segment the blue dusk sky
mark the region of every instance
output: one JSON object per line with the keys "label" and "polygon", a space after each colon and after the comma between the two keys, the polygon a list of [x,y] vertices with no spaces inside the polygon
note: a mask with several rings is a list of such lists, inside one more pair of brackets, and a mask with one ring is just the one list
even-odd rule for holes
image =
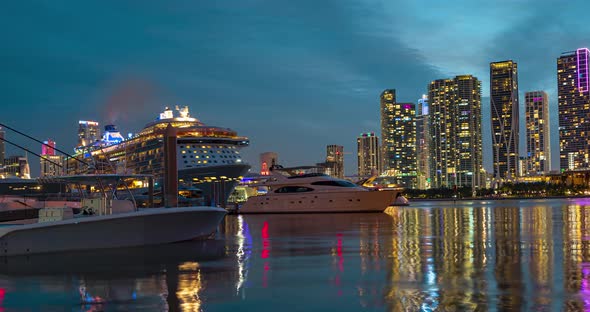
{"label": "blue dusk sky", "polygon": [[[590,45],[590,35],[587,14],[590,10],[590,1],[501,0],[487,1],[379,1],[342,0],[136,1],[9,1],[3,4],[0,26],[2,45],[0,51],[1,121],[41,139],[54,138],[60,148],[71,151],[76,142],[77,120],[84,119],[117,124],[123,133],[138,131],[166,106],[188,105],[193,116],[208,124],[232,128],[250,139],[251,145],[243,150],[244,157],[257,171],[259,152],[278,151],[280,163],[287,166],[314,164],[324,160],[326,144],[344,144],[346,174],[356,174],[356,137],[362,132],[374,131],[380,135],[379,95],[384,88],[395,88],[400,102],[415,102],[424,94],[430,80],[470,73],[482,80],[484,157],[485,168],[491,169],[489,106],[489,62],[511,59],[518,63],[521,106],[521,142],[524,135],[523,99],[525,91],[544,90],[550,94],[553,159],[554,167],[558,164],[557,104],[556,95],[556,59],[561,53]],[[41,146],[15,137],[9,133],[7,137],[38,151]],[[30,156],[33,174],[38,174],[38,158]]]}

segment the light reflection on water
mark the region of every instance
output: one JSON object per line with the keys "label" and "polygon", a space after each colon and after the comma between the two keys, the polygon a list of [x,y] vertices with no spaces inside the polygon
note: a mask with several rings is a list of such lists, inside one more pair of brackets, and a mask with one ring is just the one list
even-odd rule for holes
{"label": "light reflection on water", "polygon": [[161,311],[229,311],[245,309],[262,311],[289,310],[336,310],[355,311],[365,308],[387,311],[461,311],[465,310],[580,311],[590,310],[590,200],[548,200],[468,202],[415,202],[409,207],[393,208],[382,214],[250,215],[227,217],[216,240],[113,252],[0,260],[0,309],[32,308],[42,310],[65,306],[81,311],[122,310]]}

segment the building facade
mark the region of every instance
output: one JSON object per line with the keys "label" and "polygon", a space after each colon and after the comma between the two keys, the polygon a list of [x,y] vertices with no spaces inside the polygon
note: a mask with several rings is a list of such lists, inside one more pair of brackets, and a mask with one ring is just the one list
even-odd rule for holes
{"label": "building facade", "polygon": [[542,91],[525,92],[526,127],[527,165],[526,170],[523,170],[524,175],[539,175],[550,172],[551,168],[550,133],[548,96],[546,92]]}
{"label": "building facade", "polygon": [[461,186],[476,188],[483,187],[485,182],[485,172],[483,168],[481,122],[481,83],[476,77],[469,75],[463,75],[450,79],[440,79],[431,82],[429,86],[429,113],[430,119],[429,136],[431,141],[430,148],[430,176],[433,188]]}
{"label": "building facade", "polygon": [[0,172],[0,176],[2,176],[5,178],[14,177],[26,179],[30,179],[30,169],[27,157],[25,156],[11,156],[4,159],[4,166]]}
{"label": "building facade", "polygon": [[99,123],[95,121],[87,121],[79,120],[78,137],[78,147],[88,146],[101,139]]}
{"label": "building facade", "polygon": [[517,175],[518,171],[519,149],[519,112],[518,89],[518,74],[517,63],[511,60],[496,62],[490,63],[490,99],[493,154],[493,164],[494,176],[497,181],[513,180]]}
{"label": "building facade", "polygon": [[268,175],[270,174],[270,170],[273,166],[278,165],[278,154],[274,152],[265,152],[260,154],[260,174],[263,175]]}
{"label": "building facade", "polygon": [[418,100],[416,120],[416,140],[417,162],[417,189],[429,189],[431,185],[430,168],[430,146],[431,142],[430,137],[430,122],[428,100],[428,96],[424,95]]}
{"label": "building facade", "polygon": [[339,145],[328,145],[327,148],[326,163],[329,176],[330,175],[337,178],[344,178],[344,155],[343,146]]}
{"label": "building facade", "polygon": [[380,174],[381,172],[381,165],[379,140],[375,133],[362,133],[357,139],[357,146],[358,168],[358,176],[365,178]]}
{"label": "building facade", "polygon": [[416,188],[417,184],[416,137],[416,113],[415,104],[411,103],[398,103],[396,100],[396,93],[394,89],[388,89],[383,91],[380,97],[381,125],[382,148],[383,162],[383,169],[388,171],[388,174],[396,177],[396,181],[399,185],[410,188]]}
{"label": "building facade", "polygon": [[65,173],[63,157],[60,155],[56,155],[55,150],[56,145],[55,141],[50,139],[44,142],[45,145],[42,145],[41,155],[40,160],[40,177],[63,175]]}
{"label": "building facade", "polygon": [[590,153],[589,149],[590,141],[590,122],[589,118],[590,114],[589,73],[590,51],[586,48],[582,48],[575,51],[563,53],[557,60],[558,100],[560,155],[560,167],[561,171],[570,170],[588,169],[590,166]]}
{"label": "building facade", "polygon": [[5,144],[4,140],[5,136],[5,131],[0,126],[0,166],[2,166],[4,162],[5,156]]}

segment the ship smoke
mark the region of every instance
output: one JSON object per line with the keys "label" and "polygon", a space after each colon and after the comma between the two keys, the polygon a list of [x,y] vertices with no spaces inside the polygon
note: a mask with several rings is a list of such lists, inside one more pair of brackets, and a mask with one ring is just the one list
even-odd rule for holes
{"label": "ship smoke", "polygon": [[111,124],[116,124],[120,122],[127,122],[134,116],[143,111],[146,104],[148,104],[154,95],[154,86],[145,80],[135,79],[126,79],[114,85],[110,94],[106,100],[103,110],[105,117],[103,120]]}

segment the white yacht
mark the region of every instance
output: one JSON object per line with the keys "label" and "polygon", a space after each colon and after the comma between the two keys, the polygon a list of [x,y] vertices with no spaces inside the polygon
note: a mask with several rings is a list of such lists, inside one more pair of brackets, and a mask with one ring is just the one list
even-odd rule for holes
{"label": "white yacht", "polygon": [[257,196],[248,197],[247,201],[236,211],[240,213],[307,213],[330,212],[382,212],[392,203],[399,193],[399,190],[385,190],[371,189],[357,185],[348,181],[334,178],[321,173],[294,174],[287,171],[274,169],[266,180],[254,186],[261,187],[266,187],[267,191]]}
{"label": "white yacht", "polygon": [[[148,178],[148,176],[104,174],[57,177],[52,179],[80,186],[79,194],[82,198],[79,203],[79,209],[75,209],[75,205],[47,202],[44,208],[39,210],[37,223],[0,225],[0,256],[5,256],[98,249],[143,246],[185,241],[197,238],[206,238],[215,233],[227,210],[221,208],[199,206],[176,208],[152,208],[138,209],[133,199],[118,199],[116,195],[121,188],[127,188],[126,180],[141,177]],[[74,210],[80,210],[75,215]]]}

